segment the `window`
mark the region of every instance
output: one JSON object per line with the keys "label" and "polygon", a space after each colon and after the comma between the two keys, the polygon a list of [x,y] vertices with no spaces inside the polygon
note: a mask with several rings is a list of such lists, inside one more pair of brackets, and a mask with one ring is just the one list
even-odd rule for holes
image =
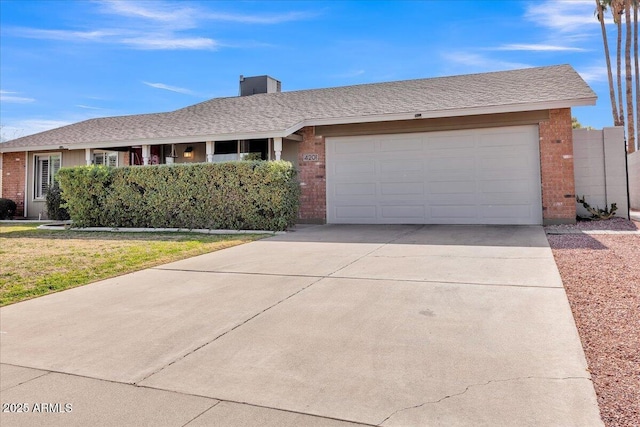
{"label": "window", "polygon": [[118,167],[118,152],[94,152],[93,157],[93,164],[98,165],[103,165],[113,167]]}
{"label": "window", "polygon": [[50,185],[53,184],[54,177],[60,168],[61,164],[61,154],[54,154],[50,155],[34,155],[35,164],[34,191],[34,199],[42,199],[46,197],[46,193]]}

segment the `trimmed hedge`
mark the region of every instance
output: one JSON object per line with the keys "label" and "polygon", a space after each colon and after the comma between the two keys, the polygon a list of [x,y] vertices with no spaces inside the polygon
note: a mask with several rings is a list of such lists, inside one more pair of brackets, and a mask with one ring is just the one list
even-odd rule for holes
{"label": "trimmed hedge", "polygon": [[293,166],[289,162],[240,161],[236,162],[110,168],[103,166],[86,166],[60,169],[57,176],[68,211],[75,227],[99,226],[114,227],[178,228],[195,229],[237,229],[281,231],[293,225],[297,219],[299,204],[299,186]]}

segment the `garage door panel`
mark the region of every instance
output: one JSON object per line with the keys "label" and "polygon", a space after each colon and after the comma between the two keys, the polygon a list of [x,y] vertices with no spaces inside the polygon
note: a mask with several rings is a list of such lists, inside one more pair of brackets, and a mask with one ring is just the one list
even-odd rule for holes
{"label": "garage door panel", "polygon": [[335,214],[338,219],[354,219],[367,218],[372,220],[376,218],[376,211],[377,207],[374,205],[365,205],[359,206],[341,206],[335,208]]}
{"label": "garage door panel", "polygon": [[421,160],[410,160],[402,159],[396,160],[392,159],[387,161],[378,161],[379,171],[383,174],[409,173],[412,172],[423,172],[424,168],[424,162]]}
{"label": "garage door panel", "polygon": [[513,193],[517,193],[528,196],[530,192],[530,182],[523,180],[514,180],[483,180],[478,182],[479,189],[481,194],[505,194],[505,196],[509,196]]}
{"label": "garage door panel", "polygon": [[529,205],[489,205],[481,207],[481,213],[483,218],[487,218],[502,219],[506,221],[516,221],[520,218],[528,217],[531,214]]}
{"label": "garage door panel", "polygon": [[422,196],[424,193],[424,182],[386,182],[380,183],[380,193],[382,196],[397,195],[413,195]]}
{"label": "garage door panel", "polygon": [[476,195],[476,199],[479,204],[486,205],[508,205],[513,204],[524,205],[529,203],[529,197],[524,193],[488,193],[484,194],[480,194]]}
{"label": "garage door panel", "polygon": [[337,162],[333,167],[334,174],[338,177],[347,177],[360,174],[369,174],[374,175],[376,171],[375,165],[375,161],[371,160],[371,161]]}
{"label": "garage door panel", "polygon": [[436,172],[448,172],[467,171],[470,169],[474,169],[477,159],[473,157],[469,157],[469,152],[463,152],[459,156],[437,157],[432,157],[427,160],[428,170]]}
{"label": "garage door panel", "polygon": [[445,180],[438,182],[430,182],[428,185],[429,190],[429,194],[435,195],[444,194],[475,194],[476,190],[476,181],[459,181]]}
{"label": "garage door panel", "polygon": [[393,152],[412,151],[416,151],[420,152],[423,151],[423,143],[422,139],[408,138],[404,138],[402,139],[397,139],[381,140],[377,148],[379,152]]}
{"label": "garage door panel", "polygon": [[336,185],[336,190],[335,192],[337,196],[348,196],[375,195],[376,191],[376,185],[373,183],[344,183]]}
{"label": "garage door panel", "polygon": [[410,134],[327,138],[327,222],[372,223],[530,224],[540,224],[542,220],[538,140],[537,126],[518,126],[514,127]]}
{"label": "garage door panel", "polygon": [[444,135],[440,132],[438,136],[431,136],[426,139],[427,149],[430,151],[436,151],[441,150],[445,152],[452,149],[456,150],[473,149],[476,144],[476,138],[470,134],[469,135],[458,133],[458,135]]}
{"label": "garage door panel", "polygon": [[370,143],[372,141],[365,139],[352,141],[348,144],[342,144],[336,145],[335,150],[335,154],[348,154],[355,153],[359,155],[369,153],[375,153],[375,145]]}
{"label": "garage door panel", "polygon": [[430,206],[431,219],[437,220],[458,219],[475,219],[478,215],[477,207],[474,205],[466,205],[460,204],[458,205]]}
{"label": "garage door panel", "polygon": [[424,218],[425,214],[425,209],[424,205],[411,205],[407,206],[381,206],[381,214],[383,218],[388,219],[419,219]]}

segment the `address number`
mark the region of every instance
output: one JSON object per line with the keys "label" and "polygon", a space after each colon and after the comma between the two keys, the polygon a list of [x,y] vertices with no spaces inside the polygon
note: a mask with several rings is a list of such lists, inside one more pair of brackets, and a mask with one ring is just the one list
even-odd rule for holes
{"label": "address number", "polygon": [[303,161],[318,161],[319,157],[318,158],[318,154],[303,154]]}

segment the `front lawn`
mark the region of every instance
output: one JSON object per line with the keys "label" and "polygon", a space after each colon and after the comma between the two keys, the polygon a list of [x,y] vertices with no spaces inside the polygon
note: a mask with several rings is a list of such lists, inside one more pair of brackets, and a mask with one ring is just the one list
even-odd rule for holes
{"label": "front lawn", "polygon": [[209,235],[178,233],[119,233],[36,230],[37,224],[0,224],[0,306],[90,283],[95,281],[226,248],[255,240],[264,237],[257,235]]}

